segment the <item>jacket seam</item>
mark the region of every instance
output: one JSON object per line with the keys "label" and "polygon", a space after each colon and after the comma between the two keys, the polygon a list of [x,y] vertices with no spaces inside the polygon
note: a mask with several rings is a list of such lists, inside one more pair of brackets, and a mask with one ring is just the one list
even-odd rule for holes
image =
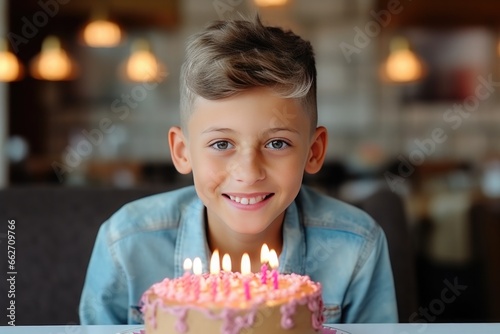
{"label": "jacket seam", "polygon": [[379,227],[375,226],[372,231],[366,238],[359,257],[355,267],[353,271],[353,281],[363,267],[375,248],[375,242],[379,236],[381,231]]}

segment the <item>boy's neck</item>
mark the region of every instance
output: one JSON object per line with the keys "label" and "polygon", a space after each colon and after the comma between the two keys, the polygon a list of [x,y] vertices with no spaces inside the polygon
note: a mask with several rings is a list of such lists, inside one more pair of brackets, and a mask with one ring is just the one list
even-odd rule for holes
{"label": "boy's neck", "polygon": [[247,235],[237,234],[231,231],[226,230],[227,233],[214,233],[210,228],[208,220],[206,224],[207,238],[209,247],[212,252],[216,249],[218,250],[221,258],[226,253],[230,255],[232,264],[232,271],[239,272],[240,268],[241,258],[244,253],[248,253],[251,261],[252,272],[259,272],[261,267],[260,258],[261,247],[265,242],[270,249],[274,249],[277,253],[279,257],[283,246],[282,227],[284,214],[278,218],[279,220],[272,224],[264,231],[257,235]]}

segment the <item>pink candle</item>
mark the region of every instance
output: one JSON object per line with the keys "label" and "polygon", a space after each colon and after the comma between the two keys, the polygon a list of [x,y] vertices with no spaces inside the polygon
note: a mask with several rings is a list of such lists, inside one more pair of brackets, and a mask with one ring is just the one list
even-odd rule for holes
{"label": "pink candle", "polygon": [[193,272],[195,275],[191,277],[194,278],[194,299],[197,300],[199,299],[200,291],[200,287],[201,281],[200,283],[202,271],[202,266],[201,259],[197,257],[196,257],[193,262]]}
{"label": "pink candle", "polygon": [[200,277],[201,276],[198,275],[194,276],[194,299],[196,302],[199,298],[200,294]]}
{"label": "pink candle", "polygon": [[268,268],[267,263],[263,263],[261,267],[261,283],[264,285],[268,284],[267,283],[267,274]]}
{"label": "pink candle", "polygon": [[218,250],[214,250],[210,262],[210,273],[212,288],[212,300],[216,300],[217,290],[217,286],[219,281],[220,265],[219,253]]}
{"label": "pink candle", "polygon": [[231,290],[230,279],[228,274],[224,273],[223,277],[223,281],[224,293],[226,297],[228,297],[230,293]]}
{"label": "pink candle", "polygon": [[228,297],[230,293],[231,288],[230,275],[229,273],[231,272],[232,268],[231,260],[229,254],[224,254],[222,261],[223,274],[222,278],[223,282],[223,287],[225,296]]}
{"label": "pink candle", "polygon": [[243,277],[243,281],[245,297],[247,301],[251,299],[250,292],[250,285],[249,287],[250,282],[251,266],[251,264],[249,256],[247,253],[244,253],[242,257],[241,264],[241,273]]}
{"label": "pink candle", "polygon": [[260,260],[262,265],[261,268],[261,283],[264,285],[268,284],[267,283],[267,273],[268,267],[267,263],[269,262],[269,250],[268,245],[264,243],[262,246],[260,256]]}
{"label": "pink candle", "polygon": [[191,288],[190,279],[190,274],[192,267],[192,263],[191,259],[187,258],[186,258],[183,264],[184,274],[182,280],[182,284],[186,295],[190,295],[189,294]]}
{"label": "pink candle", "polygon": [[273,269],[272,273],[273,281],[273,285],[275,290],[277,290],[279,288],[278,283],[278,271],[275,269]]}
{"label": "pink candle", "polygon": [[246,300],[249,301],[251,299],[249,283],[249,279],[247,278],[245,278],[244,281],[244,291]]}
{"label": "pink candle", "polygon": [[275,250],[274,249],[270,251],[269,258],[269,262],[272,269],[272,276],[274,288],[275,289],[277,290],[279,288],[278,285],[278,272],[277,268],[279,267],[279,262],[277,254]]}
{"label": "pink candle", "polygon": [[218,280],[218,276],[216,275],[212,275],[212,300],[214,300],[216,299],[217,291]]}

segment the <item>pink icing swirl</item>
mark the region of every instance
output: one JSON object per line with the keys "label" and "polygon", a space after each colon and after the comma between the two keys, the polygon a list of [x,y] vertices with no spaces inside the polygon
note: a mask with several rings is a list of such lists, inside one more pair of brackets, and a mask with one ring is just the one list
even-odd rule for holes
{"label": "pink icing swirl", "polygon": [[285,329],[289,329],[293,328],[294,324],[293,317],[296,311],[296,303],[293,301],[290,302],[282,305],[280,309],[282,316],[281,322],[281,326]]}

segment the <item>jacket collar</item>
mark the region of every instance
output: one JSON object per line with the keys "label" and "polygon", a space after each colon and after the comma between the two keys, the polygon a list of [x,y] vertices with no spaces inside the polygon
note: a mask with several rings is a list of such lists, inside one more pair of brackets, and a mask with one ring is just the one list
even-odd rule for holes
{"label": "jacket collar", "polygon": [[283,227],[283,248],[279,258],[280,262],[279,271],[282,273],[294,273],[302,275],[305,274],[306,251],[305,234],[304,228],[296,201],[293,201],[286,211]]}
{"label": "jacket collar", "polygon": [[176,244],[174,257],[175,259],[175,269],[174,276],[178,277],[182,276],[184,272],[183,265],[185,259],[189,257],[192,261],[196,256],[201,258],[203,270],[207,271],[209,267],[209,262],[208,260],[210,252],[206,238],[204,206],[201,200],[195,195],[194,200],[181,209],[181,214],[177,239]]}
{"label": "jacket collar", "polygon": [[[178,235],[174,254],[175,262],[175,277],[179,277],[184,274],[183,263],[186,258],[190,258],[192,260],[196,257],[200,257],[203,265],[203,269],[206,273],[209,267],[209,260],[211,253],[209,249],[206,236],[205,221],[205,208],[200,199],[196,197],[196,199],[182,208]],[[301,221],[298,208],[295,200],[286,210],[283,226],[283,247],[279,259],[280,264],[279,269],[279,273],[294,273],[303,275],[305,272],[306,250],[304,227]]]}

